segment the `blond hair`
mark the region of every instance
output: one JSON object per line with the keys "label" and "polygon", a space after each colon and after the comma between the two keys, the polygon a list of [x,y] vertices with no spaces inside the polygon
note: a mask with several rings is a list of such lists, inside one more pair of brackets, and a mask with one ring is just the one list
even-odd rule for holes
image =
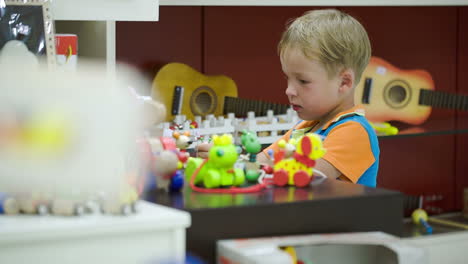
{"label": "blond hair", "polygon": [[365,29],[355,18],[343,12],[333,9],[327,9],[323,10],[316,10],[307,12],[302,16],[294,20],[289,24],[278,45],[278,51],[280,56],[284,56],[285,50],[291,47],[299,48],[307,58],[317,60],[324,66],[327,71],[329,78],[335,76],[340,71],[344,69],[353,69],[355,76],[355,86],[359,81],[362,74],[369,62],[371,54],[371,47],[369,39]]}

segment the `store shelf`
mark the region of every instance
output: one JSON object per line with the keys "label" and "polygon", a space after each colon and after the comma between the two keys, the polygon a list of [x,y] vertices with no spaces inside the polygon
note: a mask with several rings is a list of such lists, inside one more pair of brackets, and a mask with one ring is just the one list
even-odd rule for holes
{"label": "store shelf", "polygon": [[427,136],[443,135],[454,134],[464,134],[468,133],[468,116],[463,118],[458,118],[458,122],[452,118],[444,118],[430,119],[424,123],[420,125],[416,126],[398,122],[390,122],[391,124],[399,129],[399,133],[396,135],[379,135],[379,138],[389,138],[404,137]]}
{"label": "store shelf", "polygon": [[50,3],[55,20],[78,20],[101,21],[111,20],[118,21],[158,21],[158,0],[121,0],[117,1],[113,0],[101,0],[97,1],[91,0],[83,0],[79,1],[71,0],[55,0]]}
{"label": "store shelf", "polygon": [[51,4],[52,12],[55,22],[57,33],[74,34],[78,35],[78,55],[79,59],[84,58],[104,61],[109,72],[114,72],[116,65],[116,21],[158,21],[159,17],[159,0],[102,0],[98,1],[88,0],[77,1],[71,0],[54,0]]}
{"label": "store shelf", "polygon": [[402,0],[387,0],[383,1],[373,0],[314,0],[256,0],[258,1],[250,0],[160,0],[160,5],[163,6],[455,6],[468,5],[468,1],[464,0],[412,0],[408,1]]}

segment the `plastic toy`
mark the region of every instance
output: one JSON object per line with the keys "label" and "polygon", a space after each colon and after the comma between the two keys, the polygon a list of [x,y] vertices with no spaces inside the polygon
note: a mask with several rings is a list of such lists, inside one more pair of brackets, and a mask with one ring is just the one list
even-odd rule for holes
{"label": "plastic toy", "polygon": [[179,152],[176,147],[176,144],[173,138],[168,138],[163,137],[159,138],[152,138],[148,140],[151,150],[153,163],[151,172],[156,179],[156,184],[158,188],[167,190],[168,191],[179,191],[184,185],[183,175],[180,169],[182,169],[183,165],[188,159],[187,153]]}
{"label": "plastic toy", "polygon": [[429,224],[429,222],[447,226],[455,228],[458,228],[468,230],[468,225],[460,223],[453,221],[431,217],[429,217],[427,213],[422,209],[420,208],[413,211],[412,215],[412,219],[415,224],[422,225],[425,229],[427,234],[432,234],[432,228]]}
{"label": "plastic toy", "polygon": [[245,169],[246,179],[249,181],[256,181],[260,175],[260,166],[257,162],[256,158],[257,154],[261,149],[261,145],[255,133],[243,129],[241,137],[241,143],[244,148],[249,155],[249,160],[245,164]]}
{"label": "plastic toy", "polygon": [[[238,168],[233,167],[237,160],[238,154],[231,135],[225,134],[221,136],[213,135],[213,146],[209,152],[209,158],[205,161],[200,158],[189,158],[185,171],[186,179],[190,179],[195,172],[198,172],[194,181],[195,184],[202,184],[206,188],[212,188],[232,186],[238,186],[244,183],[245,179],[245,175],[243,170]],[[200,170],[196,170],[201,166]]]}
{"label": "plastic toy", "polygon": [[175,139],[176,140],[175,143],[177,147],[178,148],[182,151],[185,151],[189,146],[192,142],[190,138],[190,132],[188,131],[186,131],[182,134],[181,135],[178,131],[174,131],[176,132],[173,132],[173,136]]}
{"label": "plastic toy", "polygon": [[370,122],[371,126],[373,127],[377,134],[378,135],[395,135],[399,133],[399,131],[397,127],[391,125],[390,123],[386,122]]}
{"label": "plastic toy", "polygon": [[412,219],[414,223],[418,225],[422,225],[424,227],[427,234],[432,234],[432,228],[428,223],[428,216],[426,212],[422,209],[416,209],[412,214]]}
{"label": "plastic toy", "polygon": [[283,149],[275,153],[273,180],[274,184],[278,186],[293,185],[299,187],[305,187],[310,183],[313,177],[313,168],[315,165],[315,161],[325,154],[325,150],[322,145],[322,139],[316,134],[311,133],[305,135],[298,141],[296,150],[291,158],[285,158],[287,152]]}

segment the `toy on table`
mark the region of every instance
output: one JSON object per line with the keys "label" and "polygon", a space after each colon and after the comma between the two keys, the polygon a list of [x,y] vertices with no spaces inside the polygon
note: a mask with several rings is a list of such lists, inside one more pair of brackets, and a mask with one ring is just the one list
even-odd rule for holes
{"label": "toy on table", "polygon": [[412,215],[412,219],[414,223],[419,225],[423,225],[425,229],[427,234],[432,234],[433,229],[432,228],[429,224],[430,223],[434,223],[451,227],[463,229],[468,229],[468,225],[448,220],[431,217],[429,217],[427,213],[422,209],[420,208],[413,211]]}
{"label": "toy on table", "polygon": [[151,173],[155,178],[157,187],[169,191],[177,191],[181,190],[184,184],[182,169],[184,164],[187,160],[186,153],[179,152],[176,147],[176,144],[173,138],[162,137],[158,138],[152,138],[148,139],[151,150],[153,163],[151,167],[152,168]]}
{"label": "toy on table", "polygon": [[313,178],[313,168],[315,165],[315,160],[319,159],[325,154],[325,150],[322,145],[322,141],[319,135],[313,133],[309,133],[302,137],[297,143],[296,149],[291,158],[286,158],[286,150],[282,149],[274,154],[273,179],[274,184],[278,186],[293,185],[299,187],[304,187],[308,185]]}
{"label": "toy on table", "polygon": [[190,157],[185,168],[186,179],[189,180],[193,175],[195,178],[194,183],[198,185],[202,184],[206,188],[212,188],[234,186],[239,186],[245,182],[245,175],[243,170],[238,168],[233,167],[237,160],[238,154],[231,135],[225,134],[221,136],[213,135],[213,141],[214,145],[210,150],[208,156],[210,157],[205,161],[200,158]]}
{"label": "toy on table", "polygon": [[415,209],[417,210],[413,211],[412,216],[413,223],[417,224],[418,225],[422,225],[424,228],[427,234],[432,234],[433,229],[432,228],[429,224],[428,222],[428,218],[429,218],[426,212],[422,209]]}
{"label": "toy on table", "polygon": [[261,145],[258,140],[256,133],[245,130],[243,130],[241,137],[241,143],[243,147],[249,155],[249,160],[245,162],[245,169],[246,179],[251,182],[257,181],[260,175],[260,165],[257,161],[256,157],[258,152],[259,153],[261,149]]}
{"label": "toy on table", "polygon": [[371,126],[373,127],[377,134],[378,135],[395,135],[399,133],[399,131],[397,127],[391,125],[390,123],[386,122],[370,122]]}

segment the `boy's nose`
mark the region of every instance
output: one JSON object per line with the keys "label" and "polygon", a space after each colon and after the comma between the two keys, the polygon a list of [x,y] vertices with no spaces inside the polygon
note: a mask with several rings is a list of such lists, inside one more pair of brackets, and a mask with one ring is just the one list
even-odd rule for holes
{"label": "boy's nose", "polygon": [[296,94],[297,96],[296,91],[292,85],[288,84],[287,88],[285,93],[286,93],[287,96],[296,96]]}

